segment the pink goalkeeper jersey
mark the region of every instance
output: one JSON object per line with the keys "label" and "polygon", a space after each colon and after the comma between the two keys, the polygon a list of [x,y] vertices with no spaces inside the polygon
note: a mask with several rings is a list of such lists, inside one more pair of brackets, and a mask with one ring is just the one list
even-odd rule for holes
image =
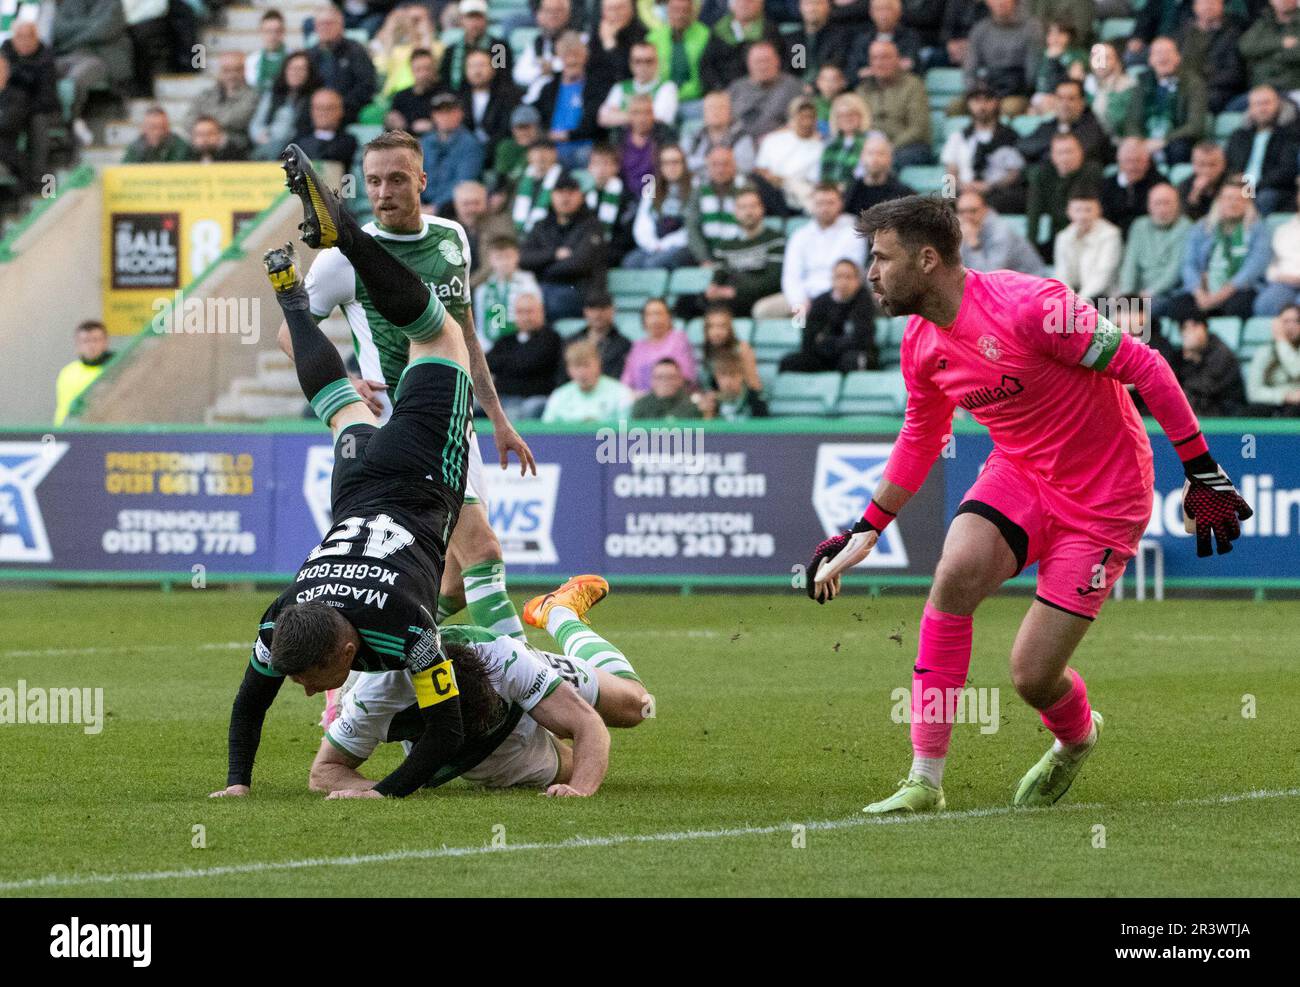
{"label": "pink goalkeeper jersey", "polygon": [[1143,423],[1123,385],[1134,384],[1184,459],[1206,449],[1196,420],[1167,362],[1156,352],[1103,319],[1060,282],[1008,271],[968,272],[957,319],[946,329],[915,315],[908,321],[901,345],[901,365],[908,393],[905,420],[885,471],[885,478],[913,492],[918,490],[946,441],[955,407],[961,406],[989,430],[997,452],[1038,478],[1048,508],[1055,516],[1083,524],[1122,520],[1131,523],[1150,514],[1153,480],[1152,452]]}

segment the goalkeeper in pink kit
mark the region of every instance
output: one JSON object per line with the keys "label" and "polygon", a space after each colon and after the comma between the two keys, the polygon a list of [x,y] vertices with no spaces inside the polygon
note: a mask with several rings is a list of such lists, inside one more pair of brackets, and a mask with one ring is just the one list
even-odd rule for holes
{"label": "goalkeeper in pink kit", "polygon": [[[964,688],[971,658],[972,615],[981,602],[1027,565],[1038,562],[1036,595],[1015,639],[1010,661],[1012,682],[1022,698],[1037,710],[1056,743],[1020,782],[1013,803],[1025,806],[1052,805],[1066,793],[1098,737],[1103,718],[1091,709],[1083,678],[1067,663],[1133,554],[1152,514],[1154,475],[1149,437],[1124,385],[1135,386],[1178,453],[1187,474],[1183,509],[1196,530],[1198,555],[1210,555],[1212,534],[1220,553],[1227,552],[1251,510],[1215,461],[1170,367],[1158,353],[1114,326],[1057,281],[1008,272],[967,271],[960,263],[961,230],[950,204],[939,198],[913,196],[879,204],[861,215],[857,231],[872,241],[868,278],[886,314],[910,316],[901,345],[902,370],[908,393],[905,420],[881,480],[862,519],[851,530],[818,545],[809,569],[808,591],[821,604],[839,594],[841,573],[862,561],[887,525],[918,489],[950,436],[953,413],[960,405],[988,429],[995,446],[949,527],[920,626],[912,696],[913,766],[898,793],[866,807],[868,814],[943,810],[942,778],[958,694]],[[934,696],[943,697],[943,716],[935,715]]]}

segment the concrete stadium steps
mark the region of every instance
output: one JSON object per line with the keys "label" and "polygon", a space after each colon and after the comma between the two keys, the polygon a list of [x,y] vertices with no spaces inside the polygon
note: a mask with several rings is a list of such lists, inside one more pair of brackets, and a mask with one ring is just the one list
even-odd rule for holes
{"label": "concrete stadium steps", "polygon": [[[236,51],[247,54],[260,48],[260,34],[256,31],[211,30],[204,33],[200,39],[207,47],[209,72],[213,67],[214,63],[223,52]],[[292,46],[292,32],[285,43]]]}
{"label": "concrete stadium steps", "polygon": [[[234,32],[256,32],[267,7],[246,5],[226,7],[224,14],[224,29]],[[295,34],[300,42],[304,21],[312,16],[316,5],[311,3],[301,3],[293,5],[274,4],[284,17],[287,34],[287,43],[292,47],[295,43]]]}
{"label": "concrete stadium steps", "polygon": [[206,418],[207,424],[253,424],[276,418],[301,418],[307,403],[300,393],[292,398],[280,396],[253,394],[248,395],[232,394],[223,395],[216,405],[208,411]]}

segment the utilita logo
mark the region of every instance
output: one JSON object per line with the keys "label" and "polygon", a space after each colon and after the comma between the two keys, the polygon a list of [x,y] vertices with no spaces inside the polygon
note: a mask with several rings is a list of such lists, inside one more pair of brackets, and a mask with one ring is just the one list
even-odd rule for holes
{"label": "utilita logo", "polygon": [[969,410],[1001,402],[1013,396],[1021,393],[1024,389],[1018,378],[1003,374],[999,386],[989,387],[980,387],[962,396],[959,403],[964,408]]}
{"label": "utilita logo", "polygon": [[152,929],[150,924],[81,924],[77,916],[73,916],[68,924],[55,924],[50,931],[51,938],[50,955],[54,958],[77,959],[93,958],[131,959],[134,967],[141,968],[150,966]]}

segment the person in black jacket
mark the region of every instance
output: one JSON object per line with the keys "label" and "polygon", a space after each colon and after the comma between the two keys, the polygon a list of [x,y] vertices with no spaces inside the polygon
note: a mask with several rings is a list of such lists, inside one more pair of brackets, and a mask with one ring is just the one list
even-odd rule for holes
{"label": "person in black jacket", "polygon": [[1194,412],[1200,417],[1227,417],[1242,414],[1246,401],[1244,384],[1240,366],[1235,355],[1223,340],[1210,332],[1204,318],[1187,318],[1181,324],[1182,348],[1181,359],[1175,370],[1179,382]]}
{"label": "person in black jacket", "polygon": [[1208,111],[1216,114],[1224,111],[1231,100],[1248,88],[1246,68],[1237,45],[1247,25],[1234,13],[1225,13],[1223,0],[1203,0],[1195,5],[1192,18],[1183,21],[1174,36],[1183,59],[1183,69],[1199,76],[1206,84]]}
{"label": "person in black jacket", "polygon": [[425,48],[417,48],[411,52],[409,62],[413,79],[413,85],[398,91],[392,97],[390,108],[384,119],[385,128],[391,130],[404,130],[419,138],[434,129],[432,117],[432,101],[434,96],[441,92],[435,60],[431,51]]}
{"label": "person in black jacket", "polygon": [[[344,36],[343,13],[336,8],[322,8],[315,18],[315,27],[318,43],[307,51],[325,87],[335,90],[342,95],[344,107],[344,124],[355,122],[361,109],[370,103],[377,89],[376,75],[373,63],[365,46]],[[311,157],[317,157],[308,149],[304,148]]]}
{"label": "person in black jacket", "polygon": [[312,96],[310,110],[310,129],[294,140],[312,160],[325,160],[338,162],[346,172],[351,166],[358,147],[356,138],[344,129],[344,98],[337,92],[328,88],[320,88]]}
{"label": "person in black jacket", "polygon": [[557,42],[557,53],[563,64],[563,69],[542,87],[533,104],[541,117],[542,127],[556,145],[562,163],[571,168],[585,167],[592,143],[599,132],[597,120],[599,109],[609,91],[610,86],[587,72],[588,51],[579,34],[567,31]]}
{"label": "person in black jacket", "polygon": [[804,62],[801,69],[796,68],[794,73],[810,84],[814,83],[822,65],[831,63],[844,69],[854,40],[852,31],[844,26],[831,23],[832,0],[800,0],[799,6],[801,21],[798,29],[786,36],[793,50],[804,52]]}
{"label": "person in black jacket", "polygon": [[562,364],[562,344],[559,336],[547,323],[542,299],[535,294],[524,294],[515,299],[515,333],[498,338],[487,355],[487,361],[504,411],[514,420],[540,417],[545,407],[547,397],[555,387]]}
{"label": "person in black jacket", "polygon": [[1165,182],[1166,178],[1153,164],[1151,155],[1144,141],[1137,137],[1130,137],[1121,141],[1117,155],[1118,171],[1103,182],[1100,195],[1103,217],[1118,227],[1126,236],[1133,221],[1146,214],[1148,193],[1154,186]]}
{"label": "person in black jacket", "polygon": [[551,209],[547,216],[537,222],[522,244],[520,254],[520,266],[536,275],[542,289],[547,313],[551,319],[579,317],[582,313],[584,299],[587,293],[605,285],[607,264],[604,231],[598,218],[585,204],[581,184],[567,172],[557,179],[551,194]]}
{"label": "person in black jacket", "polygon": [[[1292,104],[1283,102],[1275,89],[1268,85],[1259,85],[1250,91],[1247,113],[1242,126],[1231,135],[1225,147],[1228,171],[1242,173],[1253,184],[1257,209],[1265,216],[1293,199],[1297,177],[1297,158],[1300,153],[1300,132],[1297,128],[1296,111]],[[1260,159],[1256,162],[1258,140],[1266,142]],[[1251,165],[1257,163],[1258,167],[1252,171]]]}
{"label": "person in black jacket", "polygon": [[6,171],[25,186],[30,182],[30,171],[28,162],[18,146],[19,136],[26,131],[30,117],[30,101],[26,92],[11,82],[8,60],[0,56],[0,171]]}
{"label": "person in black jacket", "polygon": [[510,116],[522,98],[522,92],[511,80],[507,73],[495,71],[490,53],[478,50],[468,52],[465,61],[465,81],[459,93],[463,108],[465,125],[486,148],[485,160],[491,163],[498,142],[510,135]]}
{"label": "person in black jacket", "polygon": [[[709,40],[701,57],[700,74],[703,91],[725,90],[732,82],[746,75],[746,60],[750,44],[760,37],[769,41],[775,46],[782,66],[790,66],[792,62],[790,47],[773,19],[765,16],[763,0],[732,0],[729,13],[711,26]],[[737,37],[736,31],[742,31],[745,41]]]}
{"label": "person in black jacket", "polygon": [[1105,130],[1087,105],[1083,85],[1075,80],[1064,80],[1055,87],[1056,119],[1045,122],[1020,142],[1019,149],[1029,164],[1043,163],[1048,157],[1052,139],[1057,133],[1072,132],[1079,140],[1084,150],[1085,158],[1104,166],[1113,159],[1113,147]]}
{"label": "person in black jacket", "polygon": [[782,357],[779,366],[781,372],[849,371],[880,368],[879,355],[874,339],[876,313],[871,291],[864,285],[861,271],[853,261],[841,260],[833,267],[831,291],[812,299],[803,332],[800,350]]}
{"label": "person in black jacket", "polygon": [[589,74],[600,80],[607,90],[615,84],[631,77],[630,58],[632,46],[645,40],[647,29],[637,15],[634,0],[601,0],[593,5],[592,23],[588,35],[590,50]]}
{"label": "person in black jacket", "polygon": [[10,70],[10,85],[26,94],[27,132],[27,159],[32,177],[48,174],[51,147],[50,132],[61,123],[62,109],[56,89],[57,73],[52,49],[39,39],[35,22],[21,21],[14,25],[12,35],[0,47],[0,55],[8,61]]}

